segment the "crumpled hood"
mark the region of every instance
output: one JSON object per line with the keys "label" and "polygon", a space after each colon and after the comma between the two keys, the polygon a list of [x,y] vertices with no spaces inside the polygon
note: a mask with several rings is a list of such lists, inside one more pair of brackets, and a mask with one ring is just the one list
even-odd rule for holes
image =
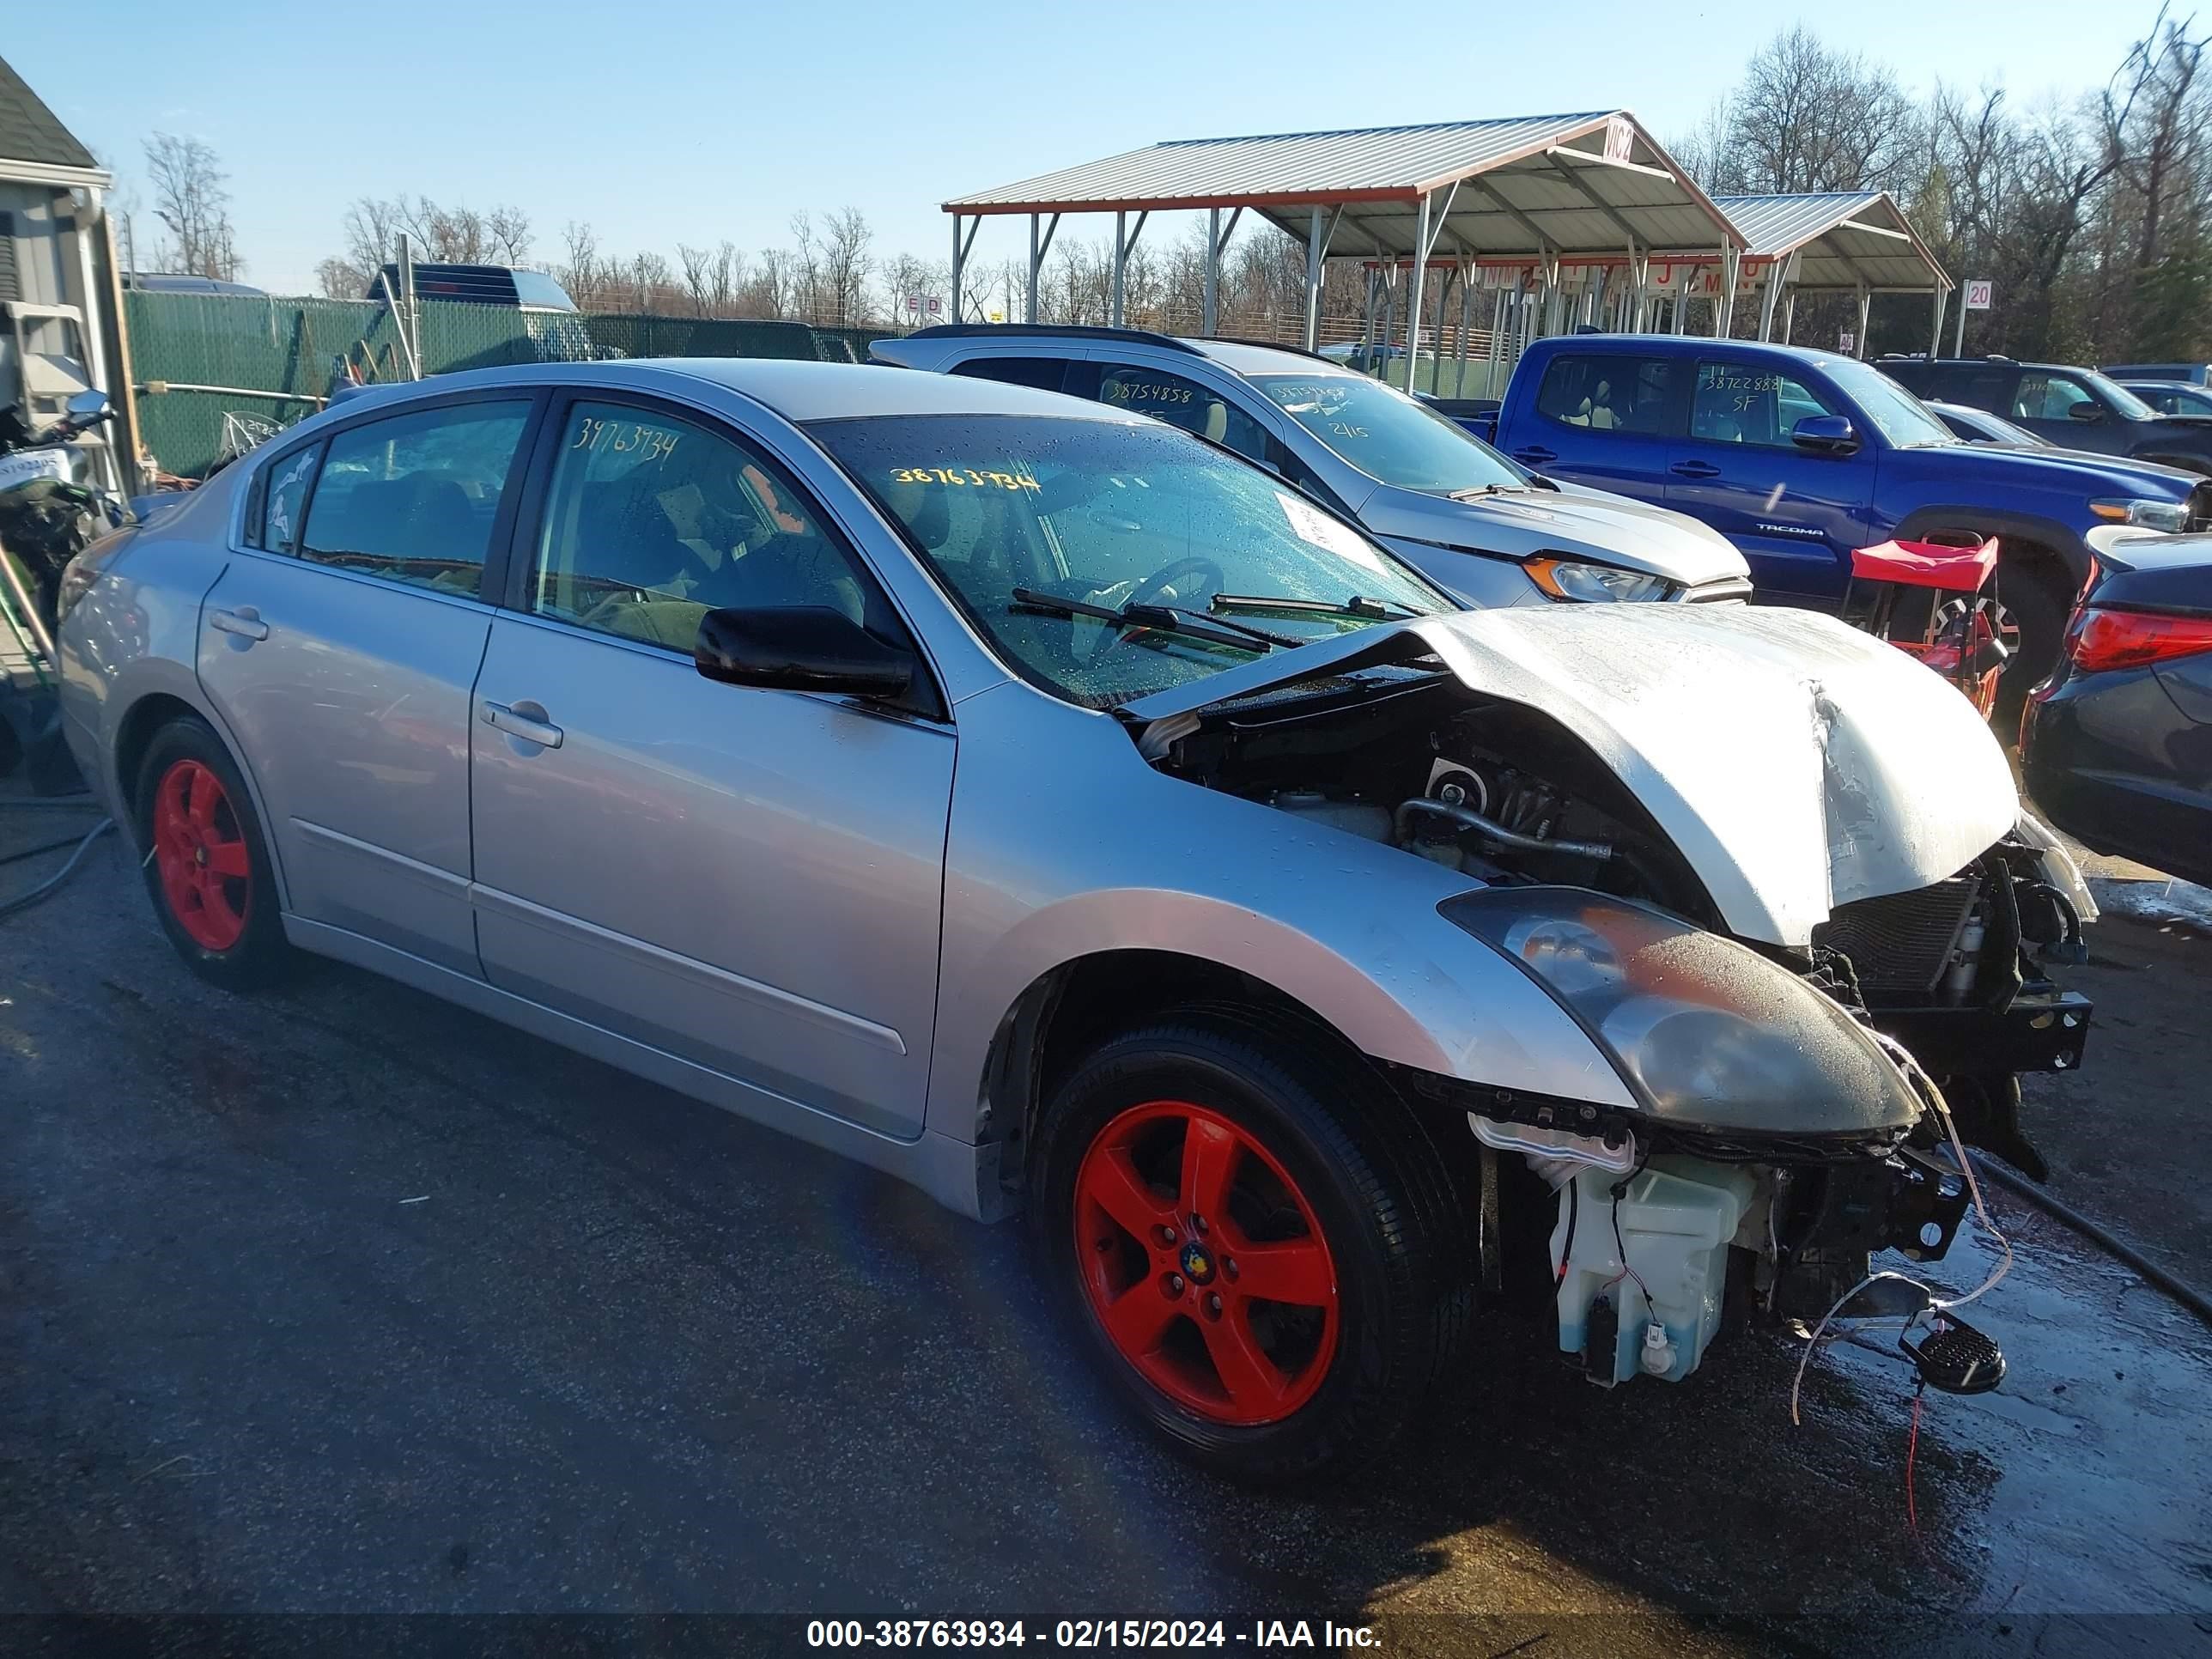
{"label": "crumpled hood", "polygon": [[1577,556],[1662,575],[1688,586],[1748,578],[1748,568],[1741,552],[1718,532],[1695,519],[1633,499],[1562,483],[1557,492],[1534,488],[1463,501],[1384,485],[1359,506],[1358,517],[1372,532],[1518,559],[1548,554]]}
{"label": "crumpled hood", "polygon": [[[1960,869],[2015,825],[2021,808],[2008,766],[1990,729],[1960,692],[1901,651],[1819,612],[1725,606],[1588,605],[1462,612],[1390,623],[1269,656],[1125,706],[1124,714],[1146,723],[1200,714],[1210,704],[1319,675],[1436,656],[1469,689],[1546,713],[1584,741],[1633,793],[1700,878],[1731,933],[1780,945],[1803,946],[1835,905],[1925,886]],[[1176,729],[1146,732],[1147,753]]]}

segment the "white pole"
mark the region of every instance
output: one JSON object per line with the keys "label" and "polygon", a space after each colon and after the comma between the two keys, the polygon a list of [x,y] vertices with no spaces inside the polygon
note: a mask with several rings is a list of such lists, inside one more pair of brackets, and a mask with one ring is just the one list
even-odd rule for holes
{"label": "white pole", "polygon": [[1405,389],[1410,395],[1414,389],[1414,379],[1418,361],[1421,325],[1421,309],[1424,300],[1426,257],[1431,240],[1431,204],[1430,194],[1424,191],[1418,212],[1414,259],[1411,273],[1407,313],[1407,366]]}
{"label": "white pole", "polygon": [[962,301],[964,252],[962,238],[962,216],[957,213],[952,216],[952,233],[953,248],[951,264],[952,312],[951,321],[957,325],[963,320]]}
{"label": "white pole", "polygon": [[1110,283],[1109,324],[1120,328],[1124,323],[1124,285],[1127,248],[1126,233],[1126,210],[1117,210],[1115,215],[1115,243]]}
{"label": "white pole", "polygon": [[1209,338],[1214,337],[1218,323],[1220,210],[1217,207],[1209,210],[1207,244],[1203,270],[1201,335]]}

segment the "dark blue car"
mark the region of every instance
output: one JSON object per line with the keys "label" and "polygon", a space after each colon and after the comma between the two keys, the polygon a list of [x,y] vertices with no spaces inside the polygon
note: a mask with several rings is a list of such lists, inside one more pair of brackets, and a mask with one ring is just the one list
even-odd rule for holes
{"label": "dark blue car", "polygon": [[2127,856],[2197,883],[2212,884],[2212,536],[2166,538],[2100,532],[2093,580],[2066,631],[2064,656],[2050,680],[2029,698],[2020,744],[2023,774],[2034,799],[2057,824],[2097,850]]}
{"label": "dark blue car", "polygon": [[2021,650],[2007,683],[2012,702],[2057,664],[2064,622],[2091,567],[2086,534],[2099,525],[2129,524],[2165,532],[2212,527],[2212,483],[2185,472],[2121,459],[1965,445],[1911,394],[1871,365],[1832,353],[1747,342],[1668,336],[1567,336],[1532,342],[1517,367],[1498,414],[1496,446],[1539,471],[1652,501],[1704,520],[1742,550],[1763,599],[1836,609],[1849,586],[1851,550],[1893,538],[1928,539],[1961,531],[2000,539],[1999,592],[2021,629]]}

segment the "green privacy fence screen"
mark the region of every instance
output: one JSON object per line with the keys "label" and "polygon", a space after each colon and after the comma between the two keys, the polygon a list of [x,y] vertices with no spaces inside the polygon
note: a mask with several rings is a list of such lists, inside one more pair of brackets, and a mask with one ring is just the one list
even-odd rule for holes
{"label": "green privacy fence screen", "polygon": [[[409,378],[405,353],[389,309],[379,302],[131,291],[124,295],[143,439],[164,472],[201,477],[225,450],[312,414],[333,389],[350,380],[380,382]],[[680,356],[763,357],[831,362],[866,362],[869,343],[894,331],[816,327],[797,323],[641,315],[551,313],[442,301],[423,301],[420,332],[424,374],[530,362]]]}

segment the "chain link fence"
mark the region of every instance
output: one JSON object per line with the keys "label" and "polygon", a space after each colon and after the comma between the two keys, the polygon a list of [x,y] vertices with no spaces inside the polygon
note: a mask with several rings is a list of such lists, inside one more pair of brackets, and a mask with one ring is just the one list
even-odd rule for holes
{"label": "chain link fence", "polygon": [[[268,430],[306,417],[343,385],[410,379],[409,352],[389,307],[380,302],[132,291],[124,299],[143,441],[164,474],[196,478]],[[426,374],[514,364],[655,356],[729,356],[866,362],[870,344],[900,330],[814,327],[801,323],[638,315],[527,312],[474,303],[420,301],[422,371]]]}

